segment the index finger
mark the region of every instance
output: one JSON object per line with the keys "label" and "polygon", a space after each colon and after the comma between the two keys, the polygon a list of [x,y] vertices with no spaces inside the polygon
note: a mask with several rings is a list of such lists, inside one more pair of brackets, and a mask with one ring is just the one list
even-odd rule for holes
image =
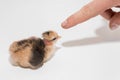
{"label": "index finger", "polygon": [[78,24],[79,23],[81,23],[95,16],[96,16],[104,11],[109,8],[113,6],[114,2],[113,4],[113,0],[95,0],[91,2],[86,5],[78,11],[66,19],[61,25],[63,28],[69,28]]}

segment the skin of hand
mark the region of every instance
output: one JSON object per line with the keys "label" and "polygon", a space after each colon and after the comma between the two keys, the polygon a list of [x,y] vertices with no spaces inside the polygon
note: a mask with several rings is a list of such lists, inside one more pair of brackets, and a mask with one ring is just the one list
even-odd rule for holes
{"label": "skin of hand", "polygon": [[98,15],[100,15],[104,17],[106,19],[110,21],[109,23],[110,29],[114,30],[115,29],[119,27],[120,25],[120,12],[115,12],[110,8],[115,7],[116,7],[120,8],[120,0],[93,0],[93,1],[89,3],[83,7],[78,11],[70,16],[63,22],[62,22],[61,26],[66,29],[70,28],[89,19]]}

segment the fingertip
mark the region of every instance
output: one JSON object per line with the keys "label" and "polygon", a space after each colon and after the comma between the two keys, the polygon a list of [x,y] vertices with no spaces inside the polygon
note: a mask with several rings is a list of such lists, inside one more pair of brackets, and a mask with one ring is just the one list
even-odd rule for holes
{"label": "fingertip", "polygon": [[69,16],[66,20],[62,22],[61,26],[65,29],[68,29],[78,24],[79,23],[77,19],[75,14],[70,16]]}
{"label": "fingertip", "polygon": [[63,21],[61,24],[62,28],[66,29],[67,27],[68,29],[67,24],[68,23],[67,20]]}
{"label": "fingertip", "polygon": [[62,28],[67,29],[71,28],[72,27],[70,22],[68,20],[68,19],[64,21],[61,23]]}

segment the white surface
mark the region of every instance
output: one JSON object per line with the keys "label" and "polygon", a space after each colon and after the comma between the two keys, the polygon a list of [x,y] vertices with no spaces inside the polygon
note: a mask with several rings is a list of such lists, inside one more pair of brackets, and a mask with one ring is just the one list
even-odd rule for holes
{"label": "white surface", "polygon": [[[0,42],[0,75],[0,80],[120,80],[120,29],[113,31],[110,30],[104,20],[99,16],[98,16],[87,21],[73,28],[67,30],[63,29],[60,25],[63,20],[73,13],[79,9],[84,5],[90,1],[88,0],[0,0],[0,37],[1,35]],[[8,58],[9,58],[9,54],[8,50],[9,46],[13,41],[26,38],[31,36],[35,36],[40,37],[42,32],[46,31],[47,30],[54,30],[58,32],[62,37],[57,44],[57,46],[61,48],[56,52],[54,57],[41,68],[34,70],[26,69],[18,67],[15,67],[10,64]]]}

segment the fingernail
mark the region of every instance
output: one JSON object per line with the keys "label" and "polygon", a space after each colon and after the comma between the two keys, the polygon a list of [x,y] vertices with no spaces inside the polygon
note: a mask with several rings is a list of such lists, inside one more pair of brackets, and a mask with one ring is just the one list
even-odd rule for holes
{"label": "fingernail", "polygon": [[116,24],[113,24],[111,28],[113,30],[117,29],[120,25]]}
{"label": "fingernail", "polygon": [[67,28],[67,22],[68,24],[67,20],[63,22],[62,25],[63,28]]}

